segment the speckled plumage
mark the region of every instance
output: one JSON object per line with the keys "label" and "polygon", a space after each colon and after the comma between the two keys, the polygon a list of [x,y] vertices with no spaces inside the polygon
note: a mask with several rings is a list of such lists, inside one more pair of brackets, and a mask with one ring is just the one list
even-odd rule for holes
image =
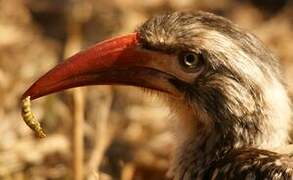
{"label": "speckled plumage", "polygon": [[177,134],[178,140],[173,163],[168,175],[174,179],[236,179],[292,179],[293,173],[293,160],[288,156],[270,152],[275,148],[288,145],[290,140],[289,133],[291,126],[291,114],[290,101],[281,77],[278,61],[266,47],[252,34],[242,29],[228,20],[210,13],[200,12],[195,13],[187,12],[175,12],[154,17],[141,26],[138,30],[143,47],[152,50],[165,52],[171,54],[177,54],[183,51],[189,51],[204,54],[206,66],[204,72],[192,83],[188,83],[175,79],[168,80],[184,94],[184,100],[170,100],[169,103],[178,122]]}

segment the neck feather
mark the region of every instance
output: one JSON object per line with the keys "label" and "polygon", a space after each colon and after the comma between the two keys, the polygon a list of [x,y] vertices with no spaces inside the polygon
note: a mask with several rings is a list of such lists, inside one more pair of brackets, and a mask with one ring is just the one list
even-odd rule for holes
{"label": "neck feather", "polygon": [[290,101],[284,87],[279,81],[275,80],[268,85],[264,85],[263,94],[264,106],[262,111],[263,115],[253,117],[258,119],[249,119],[254,122],[252,127],[240,122],[245,122],[247,117],[243,117],[242,121],[234,122],[236,121],[229,122],[229,119],[212,119],[215,117],[210,115],[210,112],[205,111],[197,104],[187,105],[182,102],[178,102],[171,104],[171,108],[174,113],[174,118],[177,123],[176,125],[175,134],[177,138],[176,149],[172,165],[169,172],[169,176],[175,175],[180,176],[187,168],[191,168],[195,171],[199,171],[204,167],[224,156],[228,152],[232,149],[244,147],[249,147],[272,150],[280,146],[288,145],[289,140],[289,136],[291,116]]}

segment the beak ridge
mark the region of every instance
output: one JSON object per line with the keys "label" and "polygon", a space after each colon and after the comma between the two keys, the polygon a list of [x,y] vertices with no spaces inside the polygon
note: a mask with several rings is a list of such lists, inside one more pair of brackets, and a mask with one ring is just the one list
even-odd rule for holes
{"label": "beak ridge", "polygon": [[35,82],[23,95],[23,99],[29,96],[34,99],[56,92],[70,88],[88,85],[100,85],[119,84],[139,86],[159,90],[165,92],[172,92],[172,88],[166,86],[169,74],[156,70],[155,67],[146,67],[154,60],[161,58],[159,53],[155,53],[141,49],[139,42],[139,33],[132,33],[130,34],[118,37],[98,43],[92,47],[89,48],[74,55],[55,67]]}

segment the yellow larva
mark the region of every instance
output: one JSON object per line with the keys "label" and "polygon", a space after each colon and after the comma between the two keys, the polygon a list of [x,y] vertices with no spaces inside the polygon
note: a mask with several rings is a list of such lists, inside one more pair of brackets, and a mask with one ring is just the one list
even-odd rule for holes
{"label": "yellow larva", "polygon": [[28,96],[22,100],[22,116],[26,124],[34,131],[37,136],[41,138],[46,136],[46,135],[40,125],[40,124],[35,117],[31,110],[30,96]]}

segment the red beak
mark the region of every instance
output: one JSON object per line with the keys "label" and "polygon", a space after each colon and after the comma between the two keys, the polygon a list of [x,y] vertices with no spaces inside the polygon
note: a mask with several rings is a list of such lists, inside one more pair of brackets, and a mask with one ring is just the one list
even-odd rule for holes
{"label": "red beak", "polygon": [[175,75],[169,71],[171,66],[169,65],[172,61],[172,56],[167,54],[143,49],[140,44],[139,36],[136,32],[131,34],[115,38],[99,43],[90,48],[75,55],[69,58],[62,63],[58,65],[38,80],[24,93],[23,98],[31,95],[31,99],[35,99],[48,94],[74,87],[89,85],[104,85],[115,84],[139,86],[157,90],[173,94],[176,90],[169,82],[170,78],[175,78]]}

